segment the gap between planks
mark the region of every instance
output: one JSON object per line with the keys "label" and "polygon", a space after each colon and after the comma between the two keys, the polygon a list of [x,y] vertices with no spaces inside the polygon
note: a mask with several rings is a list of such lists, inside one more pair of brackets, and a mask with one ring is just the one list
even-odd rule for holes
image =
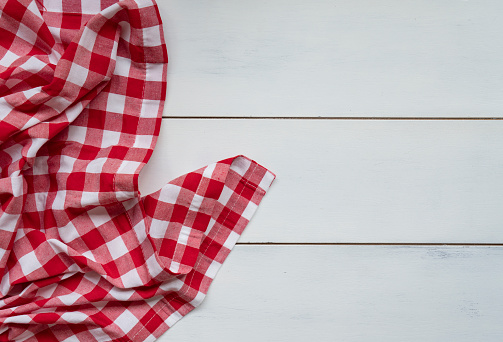
{"label": "gap between planks", "polygon": [[503,120],[503,117],[313,117],[308,116],[294,117],[278,117],[276,116],[272,117],[262,116],[257,117],[247,116],[162,116],[163,119],[253,119],[257,120],[261,119],[266,120]]}
{"label": "gap between planks", "polygon": [[373,246],[487,246],[502,247],[503,243],[408,243],[404,242],[388,243],[355,243],[349,242],[337,243],[309,242],[304,243],[300,242],[237,242],[236,245],[256,245],[260,246],[267,245],[283,245],[294,246],[298,245],[317,246],[342,245],[350,245]]}

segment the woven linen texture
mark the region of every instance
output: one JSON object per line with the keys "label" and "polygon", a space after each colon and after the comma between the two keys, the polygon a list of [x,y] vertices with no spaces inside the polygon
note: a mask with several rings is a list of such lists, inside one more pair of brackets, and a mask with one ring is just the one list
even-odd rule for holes
{"label": "woven linen texture", "polygon": [[0,341],[153,341],[202,301],[215,275],[254,213],[276,175],[251,159],[241,156],[225,159],[175,179],[153,194],[141,196],[138,190],[138,174],[152,154],[159,132],[166,91],[167,55],[161,19],[155,2],[148,0],[76,0],[0,0]]}

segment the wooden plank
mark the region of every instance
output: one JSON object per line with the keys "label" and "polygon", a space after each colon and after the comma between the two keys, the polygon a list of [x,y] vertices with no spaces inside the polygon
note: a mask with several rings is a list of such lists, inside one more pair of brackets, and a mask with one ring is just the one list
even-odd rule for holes
{"label": "wooden plank", "polygon": [[140,175],[140,190],[145,194],[155,191],[171,179],[219,160],[240,154],[246,155],[267,167],[278,175],[240,242],[330,242],[489,243],[503,243],[503,176],[503,121],[473,120],[290,120],[238,119],[234,120],[164,119],[158,143],[151,160]]}
{"label": "wooden plank", "polygon": [[407,247],[359,246],[237,246],[218,274],[203,304],[180,321],[160,338],[159,342],[197,341],[222,342],[239,341],[245,342],[266,341],[334,341],[357,342],[384,341],[448,341],[467,342],[476,341],[499,342],[503,333],[501,321],[503,302],[503,272],[503,247]]}
{"label": "wooden plank", "polygon": [[494,117],[503,115],[503,79],[502,42],[503,22],[499,17],[503,10],[503,2],[496,0],[468,1],[440,1],[386,0],[370,3],[364,0],[267,0],[205,0],[197,1],[175,0],[158,0],[165,27],[169,58],[168,95],[165,116],[296,116],[447,117]]}

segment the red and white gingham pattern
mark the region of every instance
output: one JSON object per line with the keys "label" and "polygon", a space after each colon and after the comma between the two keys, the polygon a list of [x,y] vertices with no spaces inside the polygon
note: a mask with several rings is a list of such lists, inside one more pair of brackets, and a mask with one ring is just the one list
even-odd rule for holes
{"label": "red and white gingham pattern", "polygon": [[151,155],[159,132],[166,90],[167,55],[160,15],[153,0],[19,0],[0,0],[0,341],[153,341],[184,315],[201,303],[213,278],[257,208],[276,175],[244,156],[226,159],[175,179],[157,192],[142,198],[138,192],[138,174]]}

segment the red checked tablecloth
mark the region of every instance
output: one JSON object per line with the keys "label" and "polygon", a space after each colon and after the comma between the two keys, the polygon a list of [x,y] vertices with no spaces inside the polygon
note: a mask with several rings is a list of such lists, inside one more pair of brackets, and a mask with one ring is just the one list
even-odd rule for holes
{"label": "red checked tablecloth", "polygon": [[0,341],[153,341],[184,315],[201,303],[213,278],[257,208],[276,175],[246,157],[239,156],[223,160],[177,178],[153,194],[141,196],[138,191],[138,174],[151,155],[159,132],[166,90],[167,54],[159,12],[152,0],[81,0],[0,0]]}

